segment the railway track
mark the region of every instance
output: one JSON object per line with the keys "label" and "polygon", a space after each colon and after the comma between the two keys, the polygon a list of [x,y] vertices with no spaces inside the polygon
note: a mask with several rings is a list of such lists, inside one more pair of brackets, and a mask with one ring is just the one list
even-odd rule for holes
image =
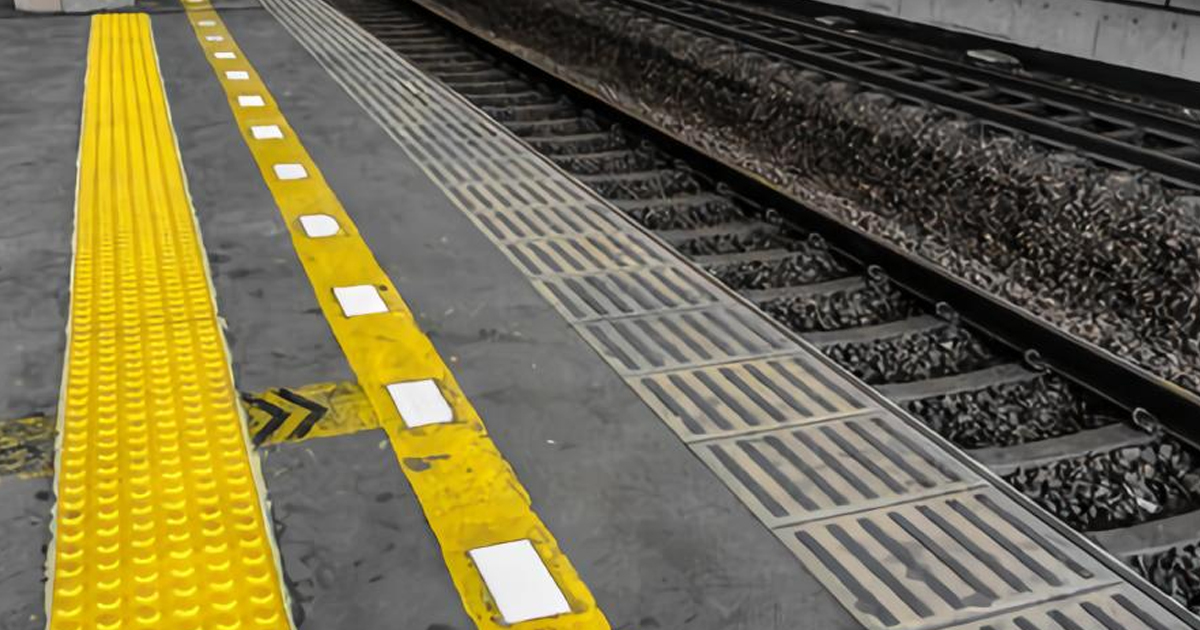
{"label": "railway track", "polygon": [[1125,169],[1145,169],[1183,186],[1200,187],[1200,123],[1134,104],[1122,102],[1014,74],[977,67],[819,25],[717,0],[618,0],[623,4],[686,28],[737,41],[815,71],[862,84],[920,104],[932,104],[973,117],[987,125],[1012,133],[1024,133],[1054,148],[1085,152],[1097,162]]}
{"label": "railway track", "polygon": [[[884,15],[851,11],[830,16],[830,6],[791,3],[784,0],[705,0],[750,18],[761,19],[837,46],[847,45],[956,75],[974,82],[996,85],[998,89],[1014,89],[1037,98],[1053,101],[1065,100],[1086,114],[1095,111],[1150,127],[1160,124],[1197,123],[1200,119],[1187,105],[1189,92],[1185,81],[1172,81],[1169,89],[1164,90],[1163,77],[1134,70],[1114,73],[1111,67],[1077,60],[1060,54],[1005,46],[995,40],[893,20]],[[994,45],[1019,50],[1011,55],[989,48]],[[1180,133],[1195,133],[1188,124]]]}
{"label": "railway track", "polygon": [[1190,568],[1200,563],[1193,541],[1200,533],[1200,456],[1169,426],[1164,430],[1141,406],[1100,396],[1095,390],[1105,387],[1053,370],[1038,354],[1013,349],[1013,329],[998,333],[959,313],[957,302],[929,300],[930,292],[914,291],[892,277],[912,277],[886,265],[864,264],[865,256],[844,238],[799,222],[784,209],[778,193],[753,194],[762,184],[726,180],[696,163],[700,158],[584,94],[478,40],[420,6],[377,0],[334,0],[336,6],[394,50],[453,89],[727,285],[824,351],[828,356],[908,410],[1074,528],[1089,535],[1192,610],[1200,610],[1200,574]]}

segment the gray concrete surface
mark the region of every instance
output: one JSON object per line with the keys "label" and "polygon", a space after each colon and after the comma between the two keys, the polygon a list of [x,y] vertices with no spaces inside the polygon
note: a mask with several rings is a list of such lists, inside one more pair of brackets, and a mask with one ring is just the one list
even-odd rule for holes
{"label": "gray concrete surface", "polygon": [[78,14],[127,9],[135,6],[135,0],[14,0],[14,6],[17,11],[32,13],[73,13]]}
{"label": "gray concrete surface", "polygon": [[[166,13],[183,12],[182,0],[137,0],[136,7],[138,11],[150,13]],[[256,10],[262,7],[258,0],[209,0],[210,5],[222,12],[231,10],[252,9]]]}
{"label": "gray concrete surface", "polygon": [[61,0],[13,0],[14,7],[17,11],[33,13],[59,13],[63,11],[63,5]]}
{"label": "gray concrete surface", "polygon": [[[0,423],[32,414],[55,415],[66,339],[77,155],[88,27],[86,20],[59,17],[28,18],[0,9],[0,120],[0,258],[0,344]],[[52,481],[48,478],[25,479],[15,476],[0,476],[0,630],[34,630],[44,628],[44,556],[49,537]]]}
{"label": "gray concrete surface", "polygon": [[373,430],[352,435],[274,446],[263,452],[263,473],[269,487],[278,546],[281,554],[300,628],[363,630],[469,630],[473,625],[463,610],[440,555],[440,551],[383,430]]}
{"label": "gray concrete surface", "polygon": [[67,18],[0,18],[0,136],[0,339],[0,420],[41,413],[52,415],[58,400],[67,320],[77,155],[88,29],[87,20]]}
{"label": "gray concrete surface", "polygon": [[45,627],[46,621],[44,610],[44,565],[45,549],[49,541],[49,525],[51,501],[51,478],[24,479],[17,477],[0,477],[0,630],[39,630]]}
{"label": "gray concrete surface", "polygon": [[135,6],[135,0],[61,0],[63,13],[85,13],[109,11],[131,8]]}
{"label": "gray concrete surface", "polygon": [[855,627],[850,618],[785,549],[655,417],[531,287],[526,280],[375,126],[268,14],[246,10],[224,16],[232,33],[264,79],[363,234],[484,418],[495,441],[533,497],[535,507],[587,582],[615,628],[683,628],[742,629]]}
{"label": "gray concrete surface", "polygon": [[[1101,0],[845,0],[819,0],[824,3],[878,13],[924,24],[992,38],[1021,45],[1191,80],[1200,80],[1200,15],[1167,10],[1162,0],[1134,6]],[[1173,0],[1170,6],[1191,11],[1200,10],[1200,2]]]}

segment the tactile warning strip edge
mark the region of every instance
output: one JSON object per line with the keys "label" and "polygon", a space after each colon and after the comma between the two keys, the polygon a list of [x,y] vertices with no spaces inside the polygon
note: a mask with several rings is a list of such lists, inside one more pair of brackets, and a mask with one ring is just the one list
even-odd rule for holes
{"label": "tactile warning strip edge", "polygon": [[[642,232],[616,210],[548,162],[537,168],[528,164],[532,150],[459,96],[423,74],[348,19],[319,0],[264,0],[264,5],[426,173],[530,279],[580,333],[624,319],[645,324],[645,313],[619,315],[594,306],[587,311],[546,284],[565,277],[588,278],[615,272],[633,273],[649,267],[642,261],[610,267],[605,263],[565,266],[563,251],[582,251],[580,231],[551,236],[553,225],[539,225],[537,241],[562,245],[543,265],[513,253],[512,240],[478,217],[527,216],[529,206],[550,205],[578,210],[581,217],[598,211],[620,224],[624,233]],[[860,519],[887,518],[872,529],[901,527],[888,514],[922,502],[954,497],[962,505],[975,493],[994,494],[998,502],[1009,500],[972,472],[956,466],[948,455],[905,422],[876,406],[874,399],[809,355],[806,346],[757,348],[723,355],[672,351],[652,338],[686,337],[688,332],[649,324],[625,338],[624,359],[593,336],[588,342],[616,368],[668,425],[685,439],[753,507],[753,492],[737,490],[738,471],[700,451],[722,440],[731,442],[771,431],[751,424],[751,403],[764,411],[761,401],[780,402],[766,381],[742,382],[734,390],[716,383],[723,370],[742,369],[767,359],[793,358],[808,363],[809,374],[820,374],[848,392],[854,406],[821,410],[811,418],[788,416],[779,431],[842,422],[871,414],[906,437],[893,445],[912,469],[932,457],[945,466],[944,477],[914,493],[880,498],[876,488],[877,502],[814,513],[811,520],[783,518],[772,529],[815,574],[825,577],[832,591],[864,625],[874,628],[896,627],[892,620],[914,619],[914,628],[939,628],[977,618],[1000,617],[1022,607],[1035,606],[1049,598],[1099,593],[1119,581],[1112,572],[1098,564],[1060,590],[997,598],[980,607],[977,599],[917,603],[917,617],[903,608],[914,602],[892,599],[896,610],[864,607],[856,595],[836,586],[836,575],[823,569],[819,560],[791,545],[795,527],[814,528],[844,518]],[[793,487],[776,486],[771,492],[822,491],[822,483],[833,489],[834,481],[820,473],[807,478],[770,461],[759,480],[785,481]],[[694,373],[698,385],[686,396],[662,396],[639,381],[682,372]],[[1079,551],[1018,506],[1013,509],[1038,526],[1035,545],[1052,557],[1068,558]],[[654,266],[713,282],[655,242]],[[967,547],[949,545],[931,553],[947,559],[947,566],[963,567],[979,560]],[[736,299],[728,298],[711,307],[762,319],[763,315]],[[688,426],[702,400],[719,412],[708,414],[707,425]],[[473,165],[469,175],[447,176],[444,164],[462,160]],[[651,310],[654,316],[670,318],[683,312],[660,304]],[[376,90],[381,63],[394,89]],[[361,56],[369,52],[374,68],[363,67],[349,52]],[[578,198],[574,206],[546,201],[551,198]],[[1172,622],[1155,603],[1160,625]],[[867,452],[862,444],[849,446],[861,459]],[[941,598],[940,593],[927,590],[917,597]],[[506,180],[494,179],[501,171],[515,174]],[[650,361],[651,356],[670,356],[672,361]],[[744,426],[733,428],[730,417],[738,417]],[[904,489],[904,482],[892,477],[891,482]],[[851,484],[850,474],[838,482]],[[1002,536],[999,545],[1013,544]],[[694,407],[678,404],[689,399]],[[711,332],[728,333],[717,326]],[[515,175],[532,170],[536,175]],[[492,168],[479,166],[492,160]]]}

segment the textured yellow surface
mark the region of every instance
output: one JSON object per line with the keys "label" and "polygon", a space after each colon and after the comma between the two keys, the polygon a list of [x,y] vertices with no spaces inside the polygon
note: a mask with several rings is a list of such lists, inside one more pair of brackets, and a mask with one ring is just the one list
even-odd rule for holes
{"label": "textured yellow surface", "polygon": [[272,544],[265,520],[205,264],[168,113],[147,15],[99,15],[92,19],[80,154],[75,255],[67,360],[60,415],[60,443],[56,474],[57,500],[49,592],[51,629],[280,629],[289,627]]}
{"label": "textured yellow surface", "polygon": [[[419,329],[412,314],[275,103],[270,94],[211,6],[204,0],[184,0],[199,41],[226,92],[233,114],[291,233],[293,243],[323,311],[379,421],[388,434],[399,461],[440,544],[444,560],[466,610],[479,628],[558,629],[608,629],[609,625],[590,592],[533,509],[528,495],[490,438],[483,423],[428,338]],[[531,541],[572,608],[572,613],[505,626],[469,554],[470,549],[526,538]],[[455,422],[407,429],[385,389],[388,383],[434,378],[453,410]],[[334,297],[333,288],[374,284],[388,307],[387,313],[346,318]],[[301,216],[317,212],[335,218],[342,229],[338,235],[322,238],[307,238],[298,220]],[[300,164],[308,175],[305,179],[280,180],[273,169],[276,164]],[[282,132],[282,139],[255,140],[251,126],[276,125]],[[244,107],[238,97],[261,97],[262,106]],[[229,73],[247,72],[245,79],[231,79]]]}

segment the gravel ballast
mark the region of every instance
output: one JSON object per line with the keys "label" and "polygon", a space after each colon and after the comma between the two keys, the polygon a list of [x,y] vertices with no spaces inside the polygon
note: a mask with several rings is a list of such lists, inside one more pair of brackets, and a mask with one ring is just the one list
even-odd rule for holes
{"label": "gravel ballast", "polygon": [[1124,419],[1116,409],[1103,408],[1077,392],[1068,384],[1053,375],[1045,375],[1021,382],[998,385],[986,388],[909,401],[904,404],[909,411],[921,418],[937,432],[960,446],[970,449],[1014,445],[1057,437],[1118,422]]}
{"label": "gravel ballast", "polygon": [[1153,584],[1185,605],[1194,613],[1200,614],[1200,544],[1189,544],[1156,553],[1137,556],[1131,559],[1131,565]]}
{"label": "gravel ballast", "polygon": [[1048,465],[1017,471],[1005,477],[1005,480],[1079,531],[1097,531],[1124,527],[1189,511],[1200,501],[1200,462],[1184,447],[1167,438],[1152,444],[1124,448],[1073,459],[1060,460]]}

